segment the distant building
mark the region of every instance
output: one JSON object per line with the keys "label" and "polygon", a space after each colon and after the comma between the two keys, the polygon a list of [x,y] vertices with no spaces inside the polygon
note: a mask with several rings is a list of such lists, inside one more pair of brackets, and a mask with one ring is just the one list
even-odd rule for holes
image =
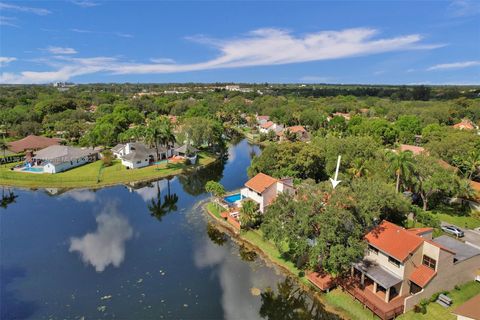
{"label": "distant building", "polygon": [[463,118],[461,122],[454,125],[453,124],[453,128],[461,130],[473,130],[477,128],[478,129],[472,121],[466,118]]}
{"label": "distant building", "polygon": [[11,152],[18,153],[29,151],[33,151],[38,150],[54,145],[59,145],[62,139],[56,138],[51,138],[40,136],[30,135],[22,139],[8,143],[8,148]]}
{"label": "distant building", "polygon": [[271,121],[267,121],[259,126],[259,132],[262,133],[267,134],[271,131],[278,133],[282,131],[283,129],[283,125],[279,125]]}
{"label": "distant building", "polygon": [[311,138],[307,131],[303,126],[299,125],[298,126],[294,126],[288,127],[283,130],[277,134],[279,137],[281,141],[286,139],[285,138],[285,132],[288,131],[292,134],[296,135],[297,140],[302,141],[307,141]]}
{"label": "distant building", "polygon": [[422,147],[411,145],[401,144],[399,148],[399,150],[403,152],[405,151],[409,151],[413,153],[413,155],[417,155],[421,154],[425,152],[425,149]]}

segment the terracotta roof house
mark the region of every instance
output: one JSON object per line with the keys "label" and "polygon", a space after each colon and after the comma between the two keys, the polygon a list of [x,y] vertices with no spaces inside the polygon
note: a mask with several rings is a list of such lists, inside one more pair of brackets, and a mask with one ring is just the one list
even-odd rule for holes
{"label": "terracotta roof house", "polygon": [[461,122],[454,125],[453,124],[453,128],[463,130],[474,130],[475,128],[475,126],[472,121],[466,118],[463,118]]}
{"label": "terracotta roof house", "polygon": [[480,320],[480,294],[477,294],[477,295],[467,301],[455,309],[452,313],[457,316],[457,320]]}
{"label": "terracotta roof house", "polygon": [[34,150],[32,151],[38,150],[54,145],[59,145],[62,139],[56,138],[51,138],[40,136],[32,135],[31,135],[19,140],[11,142],[8,145],[11,152],[17,153],[24,152],[28,150]]}
{"label": "terracotta roof house", "polygon": [[414,155],[418,155],[425,152],[425,149],[422,147],[411,145],[401,144],[399,148],[399,150],[403,152],[404,151],[409,151],[413,153]]}
{"label": "terracotta roof house", "polygon": [[273,202],[276,198],[278,194],[283,192],[294,193],[293,183],[292,179],[288,178],[284,179],[277,179],[263,173],[259,173],[251,179],[245,183],[245,187],[241,191],[241,197],[250,199],[258,203],[260,212],[264,212],[265,208]]}
{"label": "terracotta roof house", "polygon": [[280,140],[283,140],[284,138],[284,134],[287,130],[291,133],[296,134],[298,140],[302,141],[306,141],[309,139],[309,135],[307,131],[303,126],[299,125],[295,126],[288,127],[283,130],[277,134],[280,138]]}
{"label": "terracotta roof house", "polygon": [[333,117],[337,116],[342,117],[346,120],[348,121],[352,118],[351,117],[349,113],[336,112],[332,114]]}
{"label": "terracotta roof house", "polygon": [[357,284],[347,288],[347,290],[362,301],[383,319],[388,319],[402,313],[410,310],[423,299],[431,297],[434,293],[444,290],[451,290],[457,285],[473,280],[480,265],[480,249],[447,236],[441,236],[432,240],[433,228],[423,228],[407,229],[383,220],[379,225],[370,231],[365,237],[368,244],[368,248],[363,260],[353,265],[352,270],[352,278]]}
{"label": "terracotta roof house", "polygon": [[475,194],[475,199],[480,201],[480,182],[470,181],[470,185],[473,190],[474,190]]}
{"label": "terracotta roof house", "polygon": [[270,131],[272,131],[276,133],[281,132],[283,129],[283,125],[279,125],[271,121],[267,121],[262,124],[259,125],[259,131],[262,133],[266,134]]}

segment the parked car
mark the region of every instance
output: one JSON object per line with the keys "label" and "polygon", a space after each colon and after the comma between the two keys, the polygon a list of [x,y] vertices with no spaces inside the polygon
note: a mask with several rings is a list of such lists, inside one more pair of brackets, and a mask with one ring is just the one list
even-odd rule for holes
{"label": "parked car", "polygon": [[464,232],[460,229],[458,227],[452,226],[441,226],[441,228],[444,232],[449,233],[456,236],[457,237],[464,237]]}

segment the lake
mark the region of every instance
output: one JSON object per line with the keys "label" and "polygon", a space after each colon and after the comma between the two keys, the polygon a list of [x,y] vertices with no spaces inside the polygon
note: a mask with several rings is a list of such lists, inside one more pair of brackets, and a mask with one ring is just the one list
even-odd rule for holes
{"label": "lake", "polygon": [[[218,162],[206,168],[176,177],[133,187],[118,186],[95,190],[75,190],[64,192],[55,189],[34,191],[3,189],[3,206],[0,210],[0,311],[0,319],[251,319],[280,319],[288,314],[307,315],[304,306],[311,306],[311,301],[302,291],[287,299],[298,288],[276,269],[242,248],[209,224],[201,206],[209,197],[203,189],[207,180],[219,180],[227,190],[239,189],[247,179],[246,171],[253,155],[260,152],[259,148],[243,140],[229,148],[228,160]],[[313,318],[324,319],[337,318],[318,307]]]}

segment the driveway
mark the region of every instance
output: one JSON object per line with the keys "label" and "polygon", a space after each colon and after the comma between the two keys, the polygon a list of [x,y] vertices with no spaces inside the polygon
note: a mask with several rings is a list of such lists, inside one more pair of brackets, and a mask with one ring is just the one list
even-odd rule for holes
{"label": "driveway", "polygon": [[[463,228],[459,228],[464,231],[464,237],[460,239],[466,242],[468,242],[480,248],[480,231],[478,227],[476,230],[469,229]],[[442,227],[444,225],[452,225],[452,224],[442,221],[441,223]]]}

